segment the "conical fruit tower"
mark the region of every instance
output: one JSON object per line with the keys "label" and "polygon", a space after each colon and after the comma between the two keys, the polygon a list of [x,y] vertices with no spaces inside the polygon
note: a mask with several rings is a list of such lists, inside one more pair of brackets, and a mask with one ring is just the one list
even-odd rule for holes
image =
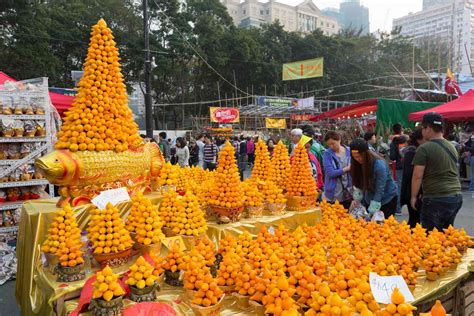
{"label": "conical fruit tower", "polygon": [[180,204],[176,209],[167,225],[172,229],[173,233],[182,235],[191,236],[197,236],[203,234],[207,229],[207,225],[204,212],[200,208],[198,201],[196,197],[191,191],[187,191],[183,197],[178,199]]}
{"label": "conical fruit tower", "polygon": [[92,244],[94,252],[94,258],[102,265],[118,265],[125,264],[129,259],[133,242],[128,231],[125,227],[124,223],[120,216],[118,209],[109,202],[104,210],[96,209],[91,211],[92,217],[88,226],[88,237]]}
{"label": "conical fruit tower", "polygon": [[78,85],[79,89],[71,108],[67,111],[61,130],[58,134],[58,141],[55,146],[58,149],[68,149],[72,151],[100,151],[113,150],[120,152],[127,150],[129,146],[138,146],[144,143],[138,134],[138,127],[133,118],[132,113],[128,105],[128,99],[119,61],[119,54],[111,30],[102,18],[97,24],[93,26],[86,61],[84,65],[84,73]]}
{"label": "conical fruit tower", "polygon": [[261,139],[256,143],[255,156],[255,161],[252,170],[251,178],[255,180],[259,179],[263,181],[275,181],[275,176],[271,162],[269,153],[266,145]]}
{"label": "conical fruit tower", "polygon": [[234,148],[229,141],[226,141],[225,145],[219,155],[218,166],[215,172],[213,188],[211,192],[210,205],[213,211],[221,221],[238,221],[243,210],[244,202],[243,191],[241,187],[239,174],[234,153]]}
{"label": "conical fruit tower", "polygon": [[305,210],[310,208],[316,206],[317,192],[317,188],[316,183],[312,175],[312,171],[308,155],[306,149],[302,144],[298,144],[296,148],[293,161],[287,183],[287,205],[289,210]]}
{"label": "conical fruit tower", "polygon": [[280,140],[276,146],[275,146],[271,161],[275,175],[274,181],[277,186],[286,192],[287,181],[290,173],[290,167],[288,150],[281,140]]}

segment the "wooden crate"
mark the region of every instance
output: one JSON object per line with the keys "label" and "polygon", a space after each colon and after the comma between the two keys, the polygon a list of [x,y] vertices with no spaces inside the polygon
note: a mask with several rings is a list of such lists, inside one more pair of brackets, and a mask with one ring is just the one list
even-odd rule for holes
{"label": "wooden crate", "polygon": [[428,301],[417,306],[417,314],[421,312],[425,313],[430,311],[436,299],[440,299],[446,311],[454,316],[469,316],[474,315],[474,274],[471,274],[468,279],[462,282],[455,288],[444,296]]}

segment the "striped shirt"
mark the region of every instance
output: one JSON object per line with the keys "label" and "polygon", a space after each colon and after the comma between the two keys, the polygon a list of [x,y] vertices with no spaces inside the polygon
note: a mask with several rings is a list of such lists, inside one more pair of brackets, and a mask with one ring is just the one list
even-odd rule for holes
{"label": "striped shirt", "polygon": [[214,144],[205,144],[204,147],[204,161],[209,162],[214,162],[217,157],[217,146]]}

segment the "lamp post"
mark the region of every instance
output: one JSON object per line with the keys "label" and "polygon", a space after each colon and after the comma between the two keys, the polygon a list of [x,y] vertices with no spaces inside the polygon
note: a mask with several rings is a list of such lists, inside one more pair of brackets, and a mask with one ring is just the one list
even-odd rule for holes
{"label": "lamp post", "polygon": [[142,0],[143,14],[144,37],[145,57],[144,69],[145,77],[144,79],[145,83],[145,91],[144,95],[145,107],[145,113],[146,135],[148,138],[152,138],[154,129],[153,122],[152,102],[151,91],[151,57],[149,43],[149,29],[148,6],[148,0]]}

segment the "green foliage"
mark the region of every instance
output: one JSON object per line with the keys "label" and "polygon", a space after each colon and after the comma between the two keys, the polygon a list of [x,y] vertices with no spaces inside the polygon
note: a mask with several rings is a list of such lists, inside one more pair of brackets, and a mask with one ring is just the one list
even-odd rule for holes
{"label": "green foliage", "polygon": [[[172,103],[202,101],[219,99],[217,87],[219,81],[220,97],[235,97],[236,89],[220,77],[211,67],[215,69],[229,82],[236,82],[239,88],[255,95],[291,95],[300,96],[313,95],[318,99],[355,100],[379,96],[392,97],[395,91],[377,90],[364,84],[387,86],[409,86],[395,73],[392,63],[402,72],[410,73],[412,69],[412,45],[410,40],[399,35],[397,31],[381,35],[377,38],[371,35],[361,36],[359,32],[349,30],[328,38],[319,30],[305,36],[294,32],[288,32],[277,22],[254,29],[236,28],[225,8],[218,0],[149,0],[151,21],[150,43],[157,66],[153,71],[153,88],[155,101],[159,103]],[[127,83],[143,81],[143,27],[141,1],[127,0],[6,0],[0,2],[1,19],[0,24],[0,70],[20,79],[42,76],[49,77],[51,86],[68,87],[72,85],[69,71],[81,69],[86,53],[91,26],[101,18],[105,19],[113,31],[119,47]],[[304,80],[282,82],[282,63],[324,56],[324,77]],[[177,121],[184,115],[208,113],[207,105],[186,106],[184,110],[170,106],[159,109],[156,114],[172,116],[172,120]],[[437,68],[437,59],[445,61],[446,49],[442,50],[444,55],[440,57],[432,44],[431,59],[425,48],[415,50],[416,62],[426,69]],[[426,88],[427,80],[420,81],[416,87]],[[237,97],[245,96],[241,91],[237,91]],[[361,82],[354,85],[347,84]]]}

